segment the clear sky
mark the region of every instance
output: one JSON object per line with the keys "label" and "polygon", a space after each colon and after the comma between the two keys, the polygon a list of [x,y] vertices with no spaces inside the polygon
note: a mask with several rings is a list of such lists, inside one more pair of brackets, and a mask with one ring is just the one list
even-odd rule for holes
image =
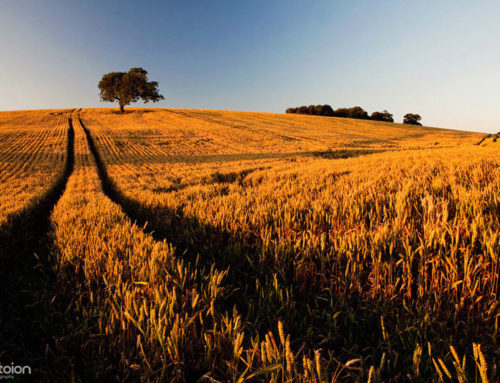
{"label": "clear sky", "polygon": [[376,110],[388,109],[399,122],[406,112],[421,113],[425,125],[485,132],[500,132],[500,1],[353,1],[242,1],[237,0],[177,1],[54,1],[0,0],[0,110],[111,106],[99,101],[97,84],[104,73],[140,66],[148,70],[150,79],[158,82],[166,100],[150,106],[284,112],[285,107],[314,104],[330,104],[333,108],[360,105],[370,113]]}

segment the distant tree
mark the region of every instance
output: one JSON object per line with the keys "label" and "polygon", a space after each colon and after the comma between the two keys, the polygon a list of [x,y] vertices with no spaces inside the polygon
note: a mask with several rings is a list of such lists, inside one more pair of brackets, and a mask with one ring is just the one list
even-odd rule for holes
{"label": "distant tree", "polygon": [[321,115],[326,116],[334,116],[334,111],[330,105],[326,104],[322,106],[321,111]]}
{"label": "distant tree", "polygon": [[335,112],[334,111],[330,105],[324,104],[326,105],[315,105],[295,107],[288,108],[286,109],[286,113],[291,113],[304,114],[324,116],[334,116]]}
{"label": "distant tree", "polygon": [[339,108],[335,110],[334,115],[337,117],[347,117],[349,116],[349,112],[347,108]]}
{"label": "distant tree", "polygon": [[321,116],[323,111],[323,106],[321,105],[316,105],[314,108],[314,115],[316,115]]}
{"label": "distant tree", "polygon": [[394,122],[393,117],[393,115],[386,110],[382,111],[384,112],[373,112],[371,116],[371,119],[378,121]]}
{"label": "distant tree", "polygon": [[361,119],[368,119],[369,117],[367,112],[362,108],[358,106],[354,106],[356,107],[346,108],[339,108],[335,110],[334,115],[337,117],[343,117]]}
{"label": "distant tree", "polygon": [[403,124],[419,125],[423,125],[419,122],[421,119],[421,115],[409,113],[404,116]]}
{"label": "distant tree", "polygon": [[352,118],[363,119],[369,119],[368,114],[364,109],[359,106],[356,106],[349,109],[348,117]]}
{"label": "distant tree", "polygon": [[[370,117],[366,111],[359,106],[348,108],[338,108],[335,112],[330,105],[326,104],[324,105],[316,105],[302,106],[295,108],[290,108],[286,109],[286,113],[292,113],[313,115],[326,116],[332,116],[353,118],[362,119],[370,119]],[[384,112],[376,112],[373,114],[384,121],[392,121],[392,115],[384,109]]]}
{"label": "distant tree", "polygon": [[308,107],[306,106],[301,106],[297,108],[297,112],[295,113],[302,114],[309,114],[308,111]]}
{"label": "distant tree", "polygon": [[141,68],[133,68],[126,72],[115,72],[104,74],[98,85],[100,92],[101,101],[114,102],[118,100],[121,114],[124,112],[124,106],[141,99],[146,103],[150,101],[156,102],[165,98],[158,92],[158,82],[152,81],[148,81],[147,75],[147,71]]}

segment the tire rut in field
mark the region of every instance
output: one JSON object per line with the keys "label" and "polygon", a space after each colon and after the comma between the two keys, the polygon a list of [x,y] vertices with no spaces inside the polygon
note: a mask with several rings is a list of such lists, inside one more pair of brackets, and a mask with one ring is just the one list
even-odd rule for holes
{"label": "tire rut in field", "polygon": [[54,320],[55,311],[52,306],[50,290],[54,277],[51,272],[49,257],[52,235],[50,216],[54,207],[64,192],[68,180],[74,170],[74,133],[72,116],[74,108],[68,116],[67,151],[63,172],[51,187],[35,202],[8,221],[8,225],[0,228],[0,306],[0,359],[3,364],[30,365],[33,371],[43,368],[44,353],[48,344],[52,341],[53,335],[57,333],[58,322]]}
{"label": "tire rut in field", "polygon": [[123,198],[119,192],[118,189],[108,175],[106,167],[103,162],[97,149],[93,138],[90,132],[85,125],[81,118],[79,114],[78,116],[79,123],[85,133],[88,145],[96,164],[98,174],[104,194],[109,198],[115,203],[121,206],[127,215],[133,220],[134,220],[133,214],[131,215],[130,211],[127,210],[123,203]]}

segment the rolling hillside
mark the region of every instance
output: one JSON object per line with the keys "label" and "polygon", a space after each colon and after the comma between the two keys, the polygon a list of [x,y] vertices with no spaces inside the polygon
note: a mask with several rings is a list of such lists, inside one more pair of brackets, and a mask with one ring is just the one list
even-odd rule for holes
{"label": "rolling hillside", "polygon": [[[7,315],[0,316],[1,358],[32,364],[41,380],[222,382],[231,381],[313,382],[352,381],[440,381],[440,376],[451,376],[460,381],[496,381],[498,358],[498,300],[500,237],[500,145],[493,136],[425,127],[328,117],[223,111],[131,108],[122,116],[113,109],[80,109],[60,111],[0,112],[0,162],[2,166],[0,213],[2,262],[12,267],[2,271],[2,301]],[[23,198],[10,198],[10,190]]]}

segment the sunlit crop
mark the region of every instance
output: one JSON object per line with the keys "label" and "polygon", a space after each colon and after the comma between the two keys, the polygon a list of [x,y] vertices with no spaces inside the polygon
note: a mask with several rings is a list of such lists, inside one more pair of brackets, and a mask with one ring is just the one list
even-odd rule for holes
{"label": "sunlit crop", "polygon": [[44,268],[52,270],[54,283],[44,283],[37,300],[52,300],[50,311],[58,320],[57,328],[43,323],[40,371],[45,379],[215,382],[241,382],[428,381],[493,382],[498,376],[498,306],[500,234],[500,145],[491,137],[482,141],[484,135],[378,122],[310,116],[234,112],[138,109],[122,115],[106,109],[85,109],[72,112],[75,165],[64,192],[51,213],[51,244]]}
{"label": "sunlit crop", "polygon": [[41,111],[0,112],[0,225],[5,224],[9,216],[13,216],[48,189],[53,184],[58,173],[62,171],[66,150],[68,122],[68,111]]}

